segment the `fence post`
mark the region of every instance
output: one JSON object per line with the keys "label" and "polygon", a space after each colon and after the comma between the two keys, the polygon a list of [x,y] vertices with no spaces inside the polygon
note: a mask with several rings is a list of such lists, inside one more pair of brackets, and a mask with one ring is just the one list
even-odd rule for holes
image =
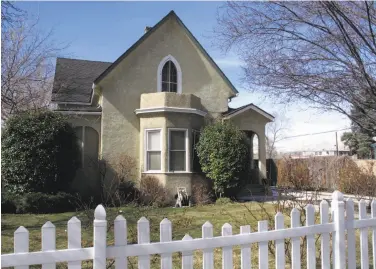
{"label": "fence post", "polygon": [[345,226],[344,203],[344,198],[342,193],[338,191],[334,191],[332,197],[332,206],[334,214],[334,229],[336,234],[335,239],[334,245],[335,253],[335,269],[339,269],[346,268],[346,251],[345,230]]}
{"label": "fence post", "polygon": [[[14,253],[25,253],[29,252],[29,233],[27,229],[25,227],[21,226],[14,232]],[[27,265],[25,266],[19,266],[13,267],[16,269],[29,269],[29,266]]]}
{"label": "fence post", "polygon": [[107,229],[106,212],[103,206],[102,205],[98,205],[95,210],[94,215],[95,219],[94,220],[94,251],[93,268],[96,269],[106,269],[106,247]]}

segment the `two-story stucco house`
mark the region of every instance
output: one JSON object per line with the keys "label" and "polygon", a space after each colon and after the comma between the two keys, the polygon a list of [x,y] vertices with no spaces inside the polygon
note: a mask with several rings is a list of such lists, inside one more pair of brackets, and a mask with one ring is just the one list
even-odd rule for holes
{"label": "two-story stucco house", "polygon": [[90,182],[81,180],[84,176],[89,179],[93,177],[88,168],[90,159],[105,159],[110,163],[123,154],[130,156],[136,161],[137,178],[144,174],[154,175],[174,193],[177,187],[186,187],[190,193],[192,181],[199,177],[195,170],[196,162],[193,147],[200,129],[211,120],[220,118],[231,121],[251,136],[257,134],[259,141],[259,167],[253,167],[265,176],[265,125],[274,119],[271,115],[252,104],[235,109],[229,108],[229,103],[233,97],[237,96],[238,92],[217,65],[173,11],[172,11],[153,27],[147,27],[143,36],[113,63],[61,58],[57,59],[52,98],[56,111],[69,115],[72,123],[75,127],[82,146],[82,168],[77,176],[76,185],[81,185],[85,188]]}

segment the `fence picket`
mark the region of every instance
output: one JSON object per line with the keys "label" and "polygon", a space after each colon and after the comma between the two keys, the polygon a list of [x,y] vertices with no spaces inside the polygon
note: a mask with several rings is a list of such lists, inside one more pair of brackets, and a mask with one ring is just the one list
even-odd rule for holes
{"label": "fence picket", "polygon": [[[275,253],[276,265],[276,269],[284,269],[285,267],[285,243],[283,239],[281,240],[276,240],[275,243],[275,249],[276,249]],[[275,230],[285,229],[284,228],[284,217],[282,213],[280,212],[278,212],[275,216]]]}
{"label": "fence picket", "polygon": [[[81,247],[81,224],[80,220],[76,217],[74,215],[68,222],[67,228],[68,240],[68,249],[80,249]],[[81,269],[81,261],[75,261],[73,262],[68,262],[68,269]]]}
{"label": "fence picket", "polygon": [[[336,268],[336,262],[335,260],[336,252],[335,248],[336,234],[334,230],[332,233],[332,245],[331,243],[332,251],[332,268]],[[334,211],[333,204],[331,204],[331,220],[333,223],[334,219]]]}
{"label": "fence picket", "polygon": [[[292,260],[292,269],[301,269],[301,265],[300,248],[300,237],[293,237],[295,238],[291,238],[292,246],[291,254]],[[291,228],[295,228],[300,227],[300,212],[298,209],[294,208],[291,212]]]}
{"label": "fence picket", "polygon": [[107,229],[106,212],[103,206],[102,205],[98,205],[95,210],[94,213],[94,218],[95,216],[94,223],[94,250],[93,269],[106,269],[106,249],[107,245],[106,241],[107,237]]}
{"label": "fence picket", "polygon": [[[49,221],[47,221],[42,227],[42,251],[46,251],[55,250],[56,248],[56,229],[54,225]],[[53,264],[42,264],[42,269],[52,269],[56,268],[56,263],[51,263]]]}
{"label": "fence picket", "polygon": [[340,191],[335,191],[332,195],[332,204],[334,208],[334,226],[336,233],[336,239],[334,242],[335,247],[336,255],[335,254],[336,269],[342,269],[346,267],[346,252],[345,243],[346,245],[345,236],[345,218],[344,199],[343,195]]}
{"label": "fence picket", "polygon": [[[27,229],[25,227],[21,226],[14,232],[14,253],[25,253],[29,252],[29,233]],[[17,269],[27,269],[30,267],[28,266],[18,266],[14,268]]]}
{"label": "fence picket", "polygon": [[[372,242],[373,260],[373,268],[376,268],[376,227],[373,227],[372,230]],[[376,200],[372,200],[371,207],[371,216],[372,218],[376,218]]]}
{"label": "fence picket", "polygon": [[[233,246],[228,246],[230,247],[223,247],[222,250],[222,268],[225,269],[229,268],[233,268],[233,259],[232,252],[233,254],[232,247]],[[222,236],[231,236],[232,234],[232,227],[230,224],[226,223],[222,226]]]}
{"label": "fence picket", "polygon": [[[251,269],[251,246],[249,245],[242,245],[241,248],[241,269]],[[243,234],[247,234],[251,233],[251,230],[250,225],[245,225],[247,226],[241,226],[240,229],[240,233]]]}
{"label": "fence picket", "polygon": [[[137,222],[138,238],[138,244],[141,244],[150,243],[150,230],[149,221],[144,217],[143,217]],[[150,257],[151,256],[148,255],[144,256],[139,256],[138,259],[138,269],[150,269]]]}
{"label": "fence picket", "polygon": [[[214,269],[214,256],[213,249],[204,249],[203,252],[203,269]],[[213,226],[208,220],[202,227],[202,238],[212,238],[213,236]]]}
{"label": "fence picket", "polygon": [[[360,240],[361,264],[361,268],[364,269],[369,268],[369,264],[368,245],[368,228],[361,228],[360,231]],[[367,219],[366,205],[366,201],[362,199],[358,204],[359,208],[359,219]]]}
{"label": "fence picket", "polygon": [[[189,252],[183,252],[182,255],[182,269],[193,269],[193,252],[191,251],[187,251]],[[186,241],[192,240],[192,237],[187,234],[183,237],[184,238],[181,240]]]}
{"label": "fence picket", "polygon": [[[126,219],[122,216],[120,215],[115,218],[114,223],[114,228],[115,246],[123,246],[127,245],[127,224]],[[115,261],[115,268],[118,269],[127,269],[127,265],[128,266],[126,253],[124,253],[124,256],[120,258],[116,258]]]}
{"label": "fence picket", "polygon": [[[316,269],[316,255],[315,240],[315,236],[313,235],[307,235],[307,269]],[[305,209],[306,211],[306,226],[313,226],[315,221],[315,210],[314,205],[310,204],[308,205],[307,205]]]}
{"label": "fence picket", "polygon": [[[259,269],[268,269],[268,242],[260,242],[259,245]],[[258,232],[267,232],[268,230],[268,222],[266,221],[258,221]]]}
{"label": "fence picket", "polygon": [[349,199],[346,200],[346,213],[347,233],[347,255],[348,253],[347,259],[348,269],[356,269],[356,242],[355,238],[354,219],[354,204],[353,200],[349,198]]}
{"label": "fence picket", "polygon": [[[330,235],[327,233],[323,233],[321,236],[321,268],[324,269],[330,269]],[[320,204],[320,216],[321,224],[324,224],[329,223],[329,206],[327,201],[323,200],[322,200]]]}
{"label": "fence picket", "polygon": [[[160,242],[167,242],[172,241],[172,226],[170,221],[166,218],[162,220],[160,224]],[[162,254],[161,257],[161,268],[164,269],[172,269],[172,255],[170,254]]]}

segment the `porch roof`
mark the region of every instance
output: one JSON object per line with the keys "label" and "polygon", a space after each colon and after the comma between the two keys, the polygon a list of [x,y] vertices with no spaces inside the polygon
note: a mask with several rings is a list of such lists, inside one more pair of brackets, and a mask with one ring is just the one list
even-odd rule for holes
{"label": "porch roof", "polygon": [[223,113],[222,114],[225,119],[228,119],[245,112],[249,110],[253,110],[258,113],[269,119],[271,121],[275,120],[274,119],[274,116],[273,116],[252,103],[249,104],[245,105],[238,108],[230,108],[229,106],[228,111],[227,111]]}

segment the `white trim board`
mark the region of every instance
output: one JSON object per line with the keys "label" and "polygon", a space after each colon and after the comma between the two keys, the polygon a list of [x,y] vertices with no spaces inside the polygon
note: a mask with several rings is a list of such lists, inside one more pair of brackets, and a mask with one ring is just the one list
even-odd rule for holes
{"label": "white trim board", "polygon": [[170,107],[154,107],[150,108],[144,108],[136,109],[135,111],[136,115],[140,114],[157,113],[164,112],[183,113],[194,114],[199,115],[205,117],[207,113],[207,112],[198,109],[192,108],[188,108]]}
{"label": "white trim board", "polygon": [[260,109],[256,106],[252,104],[251,104],[230,115],[224,117],[224,119],[229,119],[233,117],[251,109],[262,115],[272,121],[274,121],[274,117],[273,117]]}

